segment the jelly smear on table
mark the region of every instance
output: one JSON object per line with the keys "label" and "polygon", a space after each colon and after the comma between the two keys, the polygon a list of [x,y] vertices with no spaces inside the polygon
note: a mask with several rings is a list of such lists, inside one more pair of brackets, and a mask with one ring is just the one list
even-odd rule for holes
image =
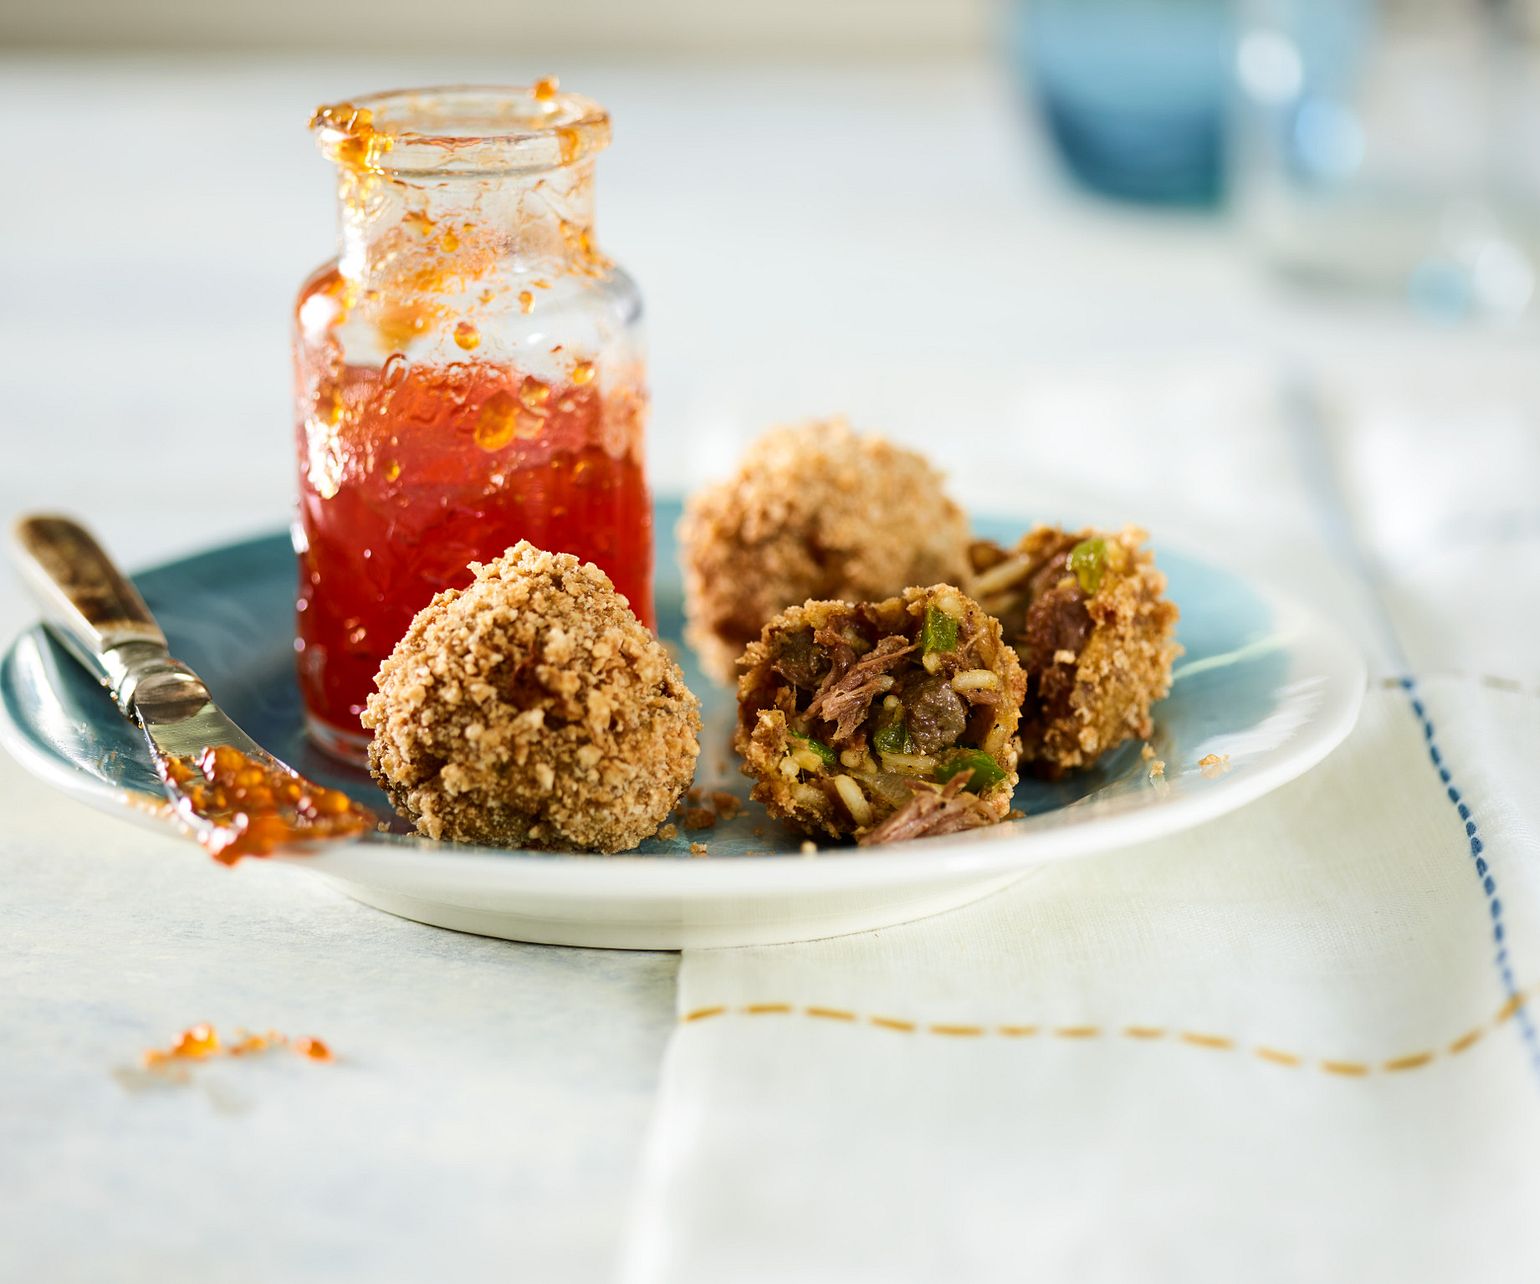
{"label": "jelly smear on table", "polygon": [[176,811],[215,860],[231,865],[244,856],[267,856],[281,848],[356,835],[375,827],[378,818],[340,791],[328,789],[288,771],[249,756],[230,746],[209,747],[194,757],[167,759],[158,764],[164,780],[176,796]]}
{"label": "jelly smear on table", "polygon": [[223,1042],[214,1026],[200,1022],[183,1030],[168,1047],[149,1049],[142,1054],[143,1065],[150,1070],[164,1069],[178,1063],[205,1061],[218,1056],[241,1057],[286,1050],[311,1060],[327,1062],[335,1059],[328,1045],[314,1036],[290,1037],[272,1029],[261,1034],[238,1029],[231,1040]]}
{"label": "jelly smear on table", "polygon": [[[379,369],[344,366],[332,372],[300,370],[301,387],[313,387],[312,412],[298,427],[301,475],[297,660],[301,690],[313,727],[330,749],[342,750],[361,741],[359,718],[381,662],[437,591],[469,584],[468,562],[491,560],[522,538],[548,551],[571,553],[604,569],[644,624],[653,627],[651,508],[639,450],[645,394],[624,382],[602,389],[592,362],[566,361],[562,380],[545,381],[498,363],[470,360],[442,365],[412,365],[397,355]],[[469,329],[456,339],[467,352],[475,347]]]}

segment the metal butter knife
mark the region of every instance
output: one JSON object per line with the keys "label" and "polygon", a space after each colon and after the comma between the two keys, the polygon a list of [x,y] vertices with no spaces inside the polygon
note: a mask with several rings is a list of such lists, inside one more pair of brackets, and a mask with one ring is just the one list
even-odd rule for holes
{"label": "metal butter knife", "polygon": [[[171,656],[166,638],[139,593],[85,528],[66,516],[34,515],[21,518],[14,527],[13,556],[18,569],[41,609],[45,626],[83,667],[105,686],[122,714],[140,726],[177,816],[212,853],[240,852],[242,834],[230,831],[236,820],[223,793],[216,797],[204,776],[189,779],[189,766],[214,750],[232,750],[298,801],[299,808],[286,807],[287,831],[270,824],[266,848],[248,847],[251,855],[280,846],[353,836],[374,825],[374,816],[336,792],[313,783],[261,747],[217,706],[205,684],[190,667]],[[255,811],[238,823],[249,828]]]}

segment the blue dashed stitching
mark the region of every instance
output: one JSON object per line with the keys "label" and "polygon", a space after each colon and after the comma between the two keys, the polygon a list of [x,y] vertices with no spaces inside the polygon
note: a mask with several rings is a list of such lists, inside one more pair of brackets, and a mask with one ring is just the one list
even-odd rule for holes
{"label": "blue dashed stitching", "polygon": [[[1296,430],[1294,438],[1303,477],[1316,502],[1318,516],[1328,537],[1343,551],[1348,564],[1355,568],[1377,609],[1378,623],[1393,662],[1410,670],[1385,601],[1373,563],[1360,546],[1341,489],[1335,478],[1325,436],[1325,421],[1319,398],[1307,381],[1290,378],[1285,389],[1285,406]],[[1429,758],[1464,827],[1471,855],[1489,903],[1497,971],[1510,1002],[1518,993],[1510,963],[1495,878],[1490,875],[1476,820],[1456,786],[1435,739],[1434,728],[1417,691],[1415,679],[1408,674],[1399,681],[1420,724]],[[1534,1071],[1540,1075],[1540,1044],[1533,1024],[1520,999],[1514,1015]]]}
{"label": "blue dashed stitching", "polygon": [[[1484,857],[1484,844],[1470,808],[1452,782],[1452,777],[1435,742],[1435,730],[1424,705],[1417,695],[1415,679],[1407,675],[1401,679],[1401,685],[1408,695],[1412,711],[1420,722],[1430,759],[1437,768],[1440,779],[1445,785],[1448,798],[1462,820],[1476,874],[1488,899],[1493,941],[1496,946],[1495,960],[1505,991],[1505,997],[1513,1000],[1519,993],[1505,942],[1506,933],[1496,879]],[[1514,1015],[1536,1067],[1540,1071],[1540,1046],[1533,1023],[1522,1004]]]}

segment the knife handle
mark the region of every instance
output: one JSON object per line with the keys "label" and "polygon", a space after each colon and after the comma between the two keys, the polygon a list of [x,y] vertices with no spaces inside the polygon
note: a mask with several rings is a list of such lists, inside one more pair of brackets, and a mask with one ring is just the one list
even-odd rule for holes
{"label": "knife handle", "polygon": [[13,559],[41,610],[46,627],[90,673],[112,692],[124,714],[128,714],[134,684],[150,670],[163,670],[170,661],[165,636],[137,590],[116,566],[88,530],[70,518],[56,515],[29,515],[18,520],[13,531]]}

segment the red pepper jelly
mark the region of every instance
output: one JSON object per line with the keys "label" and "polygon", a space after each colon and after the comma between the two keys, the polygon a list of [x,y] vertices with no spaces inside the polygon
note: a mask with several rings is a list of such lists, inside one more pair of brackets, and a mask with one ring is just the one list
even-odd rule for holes
{"label": "red pepper jelly", "polygon": [[323,748],[360,761],[368,741],[358,721],[380,663],[435,592],[470,582],[469,562],[489,560],[520,539],[597,563],[650,627],[652,531],[642,447],[646,400],[636,287],[595,248],[592,233],[592,156],[608,139],[608,119],[597,106],[542,81],[531,89],[461,88],[388,94],[320,110],[313,123],[339,172],[342,252],[308,280],[298,300],[295,344],[300,506],[294,537],[299,560],[297,663],[310,731]]}

